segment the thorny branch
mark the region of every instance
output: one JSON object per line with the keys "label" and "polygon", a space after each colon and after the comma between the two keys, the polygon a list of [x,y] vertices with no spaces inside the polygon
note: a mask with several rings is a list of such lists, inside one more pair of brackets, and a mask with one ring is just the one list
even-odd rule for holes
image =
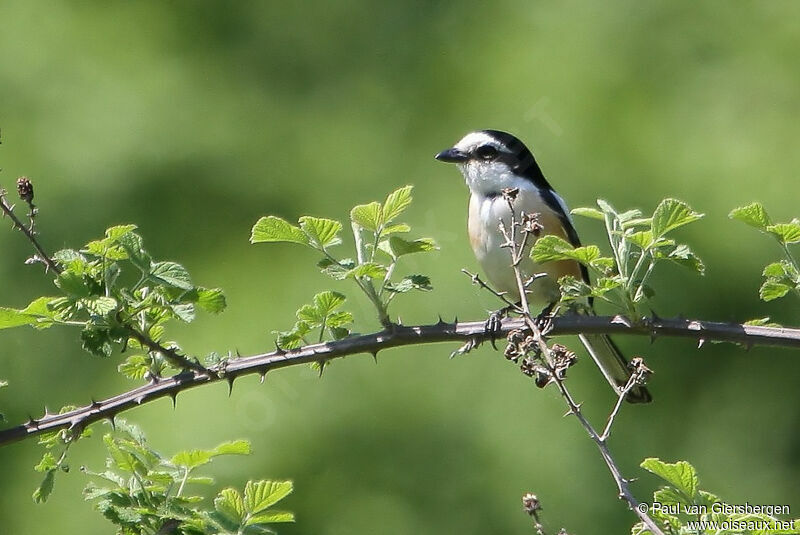
{"label": "thorny branch", "polygon": [[[654,535],[665,535],[648,514],[639,509],[639,503],[629,488],[628,481],[622,474],[607,445],[607,438],[616,415],[624,398],[633,387],[644,382],[647,374],[639,358],[636,363],[641,367],[636,370],[624,388],[619,392],[617,402],[610,416],[602,435],[598,433],[583,413],[580,404],[575,401],[564,380],[567,368],[576,362],[574,354],[559,344],[549,347],[544,336],[552,329],[549,320],[542,326],[539,319],[532,316],[527,297],[527,287],[519,266],[530,234],[534,232],[526,222],[531,220],[530,216],[522,213],[520,222],[513,204],[519,190],[507,189],[502,192],[511,213],[510,230],[500,221],[499,227],[510,250],[511,263],[519,291],[522,318],[530,335],[525,337],[525,333],[509,334],[509,348],[513,350],[514,341],[518,347],[510,360],[516,362],[520,357],[524,356],[521,368],[524,374],[533,376],[538,386],[544,386],[549,383],[555,384],[569,409],[567,414],[573,414],[597,446],[617,486],[619,497],[627,502],[629,507],[640,519]],[[518,231],[522,233],[522,237],[518,238]],[[532,351],[533,357],[527,356]],[[528,341],[531,336],[533,344]],[[508,348],[505,355],[509,356]]]}
{"label": "thorny branch", "polygon": [[[27,423],[0,431],[0,445],[65,428],[82,429],[94,422],[104,419],[112,419],[121,412],[163,397],[175,397],[180,392],[202,385],[226,380],[231,384],[239,377],[252,374],[263,375],[270,371],[286,367],[314,362],[326,362],[335,358],[358,354],[376,354],[381,350],[404,346],[443,342],[473,342],[477,344],[490,339],[491,334],[486,332],[485,321],[448,323],[441,321],[431,325],[407,326],[395,325],[391,329],[336,341],[314,344],[288,351],[282,350],[229,360],[225,365],[211,367],[205,372],[188,371],[152,382],[101,401],[95,401],[83,407],[58,415],[47,413],[39,419],[31,418]],[[683,337],[701,341],[707,340],[733,342],[748,346],[755,345],[778,346],[800,348],[800,329],[777,328],[697,321],[680,319],[651,319],[635,325],[622,317],[596,317],[571,315],[553,318],[547,335],[552,336],[585,333],[626,334],[630,335]],[[509,318],[502,321],[498,334],[506,335],[525,327],[524,320],[517,318]]]}

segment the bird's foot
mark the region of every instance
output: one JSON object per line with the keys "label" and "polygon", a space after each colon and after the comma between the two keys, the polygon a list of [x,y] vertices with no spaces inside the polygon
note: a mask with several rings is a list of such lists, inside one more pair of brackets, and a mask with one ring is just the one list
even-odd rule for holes
{"label": "bird's foot", "polygon": [[502,309],[492,312],[484,324],[485,328],[485,331],[489,337],[490,342],[493,348],[497,351],[496,342],[497,338],[502,334],[502,320],[507,317],[511,307],[504,307]]}

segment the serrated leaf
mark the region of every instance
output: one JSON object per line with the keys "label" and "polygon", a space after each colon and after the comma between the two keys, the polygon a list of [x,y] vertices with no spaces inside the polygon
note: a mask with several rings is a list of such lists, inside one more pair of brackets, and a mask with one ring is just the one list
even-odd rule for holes
{"label": "serrated leaf", "polygon": [[333,329],[345,325],[353,323],[353,316],[350,312],[344,311],[340,311],[332,313],[328,316],[326,320],[326,324],[329,328]]}
{"label": "serrated leaf", "polygon": [[311,326],[316,326],[320,325],[324,318],[324,316],[320,314],[316,307],[312,305],[306,304],[296,311],[296,316],[298,319],[308,323]]}
{"label": "serrated leaf", "polygon": [[57,276],[55,283],[62,291],[71,296],[81,298],[91,296],[91,291],[85,280],[83,275],[68,271],[64,271]]}
{"label": "serrated leaf", "polygon": [[0,329],[10,328],[27,325],[35,324],[38,321],[36,317],[25,313],[20,310],[10,308],[0,307]]}
{"label": "serrated leaf", "polygon": [[314,305],[321,316],[327,316],[342,305],[346,301],[346,297],[340,293],[332,291],[325,291],[319,293],[314,296],[313,301]]}
{"label": "serrated leaf", "polygon": [[796,287],[780,280],[770,279],[763,283],[759,290],[759,296],[763,301],[768,302],[785,296],[790,291]]}
{"label": "serrated leaf", "polygon": [[652,218],[652,230],[653,236],[656,240],[669,232],[699,219],[705,215],[692,210],[687,203],[676,199],[665,199],[657,206]]}
{"label": "serrated leaf", "polygon": [[189,273],[182,265],[175,262],[167,261],[152,264],[148,279],[153,279],[159,283],[169,286],[185,290],[191,290],[193,287]]}
{"label": "serrated leaf", "polygon": [[601,220],[601,221],[605,219],[603,212],[594,208],[584,207],[579,207],[571,210],[571,214],[589,218],[594,219]]}
{"label": "serrated leaf", "polygon": [[49,497],[52,492],[54,484],[55,470],[51,470],[46,473],[44,478],[40,485],[34,492],[32,496],[34,503],[44,503]]}
{"label": "serrated leaf", "polygon": [[389,243],[391,251],[394,257],[398,257],[409,254],[432,251],[437,249],[436,245],[433,239],[429,238],[422,238],[411,241],[406,240],[397,236],[391,236],[389,239]]}
{"label": "serrated leaf", "polygon": [[192,449],[178,452],[171,458],[170,463],[174,465],[192,469],[201,466],[210,462],[214,453],[208,450]]}
{"label": "serrated leaf", "polygon": [[412,290],[427,291],[433,290],[432,289],[430,278],[424,275],[410,275],[405,277],[400,281],[396,283],[388,283],[385,288],[388,291],[395,293],[404,293]]}
{"label": "serrated leaf", "polygon": [[363,228],[375,232],[382,224],[382,208],[380,203],[376,202],[372,202],[368,204],[360,205],[355,206],[351,211],[350,215],[351,221],[357,224]]}
{"label": "serrated leaf", "polygon": [[134,232],[128,232],[116,238],[116,242],[125,250],[131,263],[144,273],[148,272],[151,266],[152,260],[150,256],[144,251],[142,238]]}
{"label": "serrated leaf", "polygon": [[251,514],[259,514],[272,505],[283,499],[293,491],[293,483],[290,481],[275,481],[263,480],[254,482],[249,480],[246,484],[244,494],[244,502],[245,510]]}
{"label": "serrated leaf", "polygon": [[244,503],[241,494],[235,488],[228,488],[221,490],[214,501],[215,509],[225,517],[236,524],[241,525],[245,515]]}
{"label": "serrated leaf", "polygon": [[573,246],[564,240],[554,235],[548,235],[540,238],[535,242],[530,252],[530,257],[537,263],[543,263],[551,261],[566,260],[572,258],[567,254],[574,250]]}
{"label": "serrated leaf", "polygon": [[304,245],[309,245],[309,240],[305,233],[298,227],[291,224],[282,218],[274,216],[266,216],[260,218],[253,227],[251,231],[250,243],[283,242],[297,243]]}
{"label": "serrated leaf", "polygon": [[214,448],[213,453],[215,456],[222,455],[251,455],[251,443],[247,440],[241,439],[239,440],[231,441],[223,443]]}
{"label": "serrated leaf", "polygon": [[357,265],[346,273],[346,278],[365,277],[372,279],[382,279],[387,274],[387,266],[373,262],[365,262],[367,263]]}
{"label": "serrated leaf", "polygon": [[592,262],[600,257],[600,251],[598,247],[594,245],[590,245],[586,246],[578,247],[572,250],[568,255],[585,265],[591,265]]}
{"label": "serrated leaf", "polygon": [[400,215],[410,204],[412,200],[411,192],[412,192],[414,186],[408,185],[394,191],[387,196],[382,208],[382,223],[385,224],[391,222]]}
{"label": "serrated leaf", "polygon": [[190,303],[183,303],[179,304],[170,305],[170,309],[174,314],[177,318],[186,323],[190,323],[193,322],[196,316],[194,304]]}
{"label": "serrated leaf", "polygon": [[780,223],[767,226],[767,231],[777,237],[779,241],[785,244],[792,244],[800,242],[800,221],[796,219],[789,223]]}
{"label": "serrated leaf", "polygon": [[608,275],[615,271],[615,262],[612,258],[608,257],[600,257],[592,260],[589,266],[604,274]]}
{"label": "serrated leaf", "polygon": [[246,526],[251,526],[255,525],[271,523],[294,522],[295,518],[293,513],[284,511],[270,511],[250,517],[246,523]]}
{"label": "serrated leaf", "polygon": [[34,470],[41,473],[57,469],[57,462],[53,454],[47,451],[40,460],[38,464],[34,466]]}
{"label": "serrated leaf", "polygon": [[207,312],[216,314],[222,312],[227,306],[225,295],[221,289],[217,288],[212,289],[199,287],[201,288],[197,288],[197,305]]}
{"label": "serrated leaf", "polygon": [[766,265],[762,273],[764,277],[782,277],[788,275],[787,271],[788,263],[784,261],[776,262]]}
{"label": "serrated leaf", "polygon": [[93,296],[93,297],[82,299],[79,302],[91,313],[97,315],[104,316],[115,310],[117,307],[117,302],[114,298],[102,296]]}
{"label": "serrated leaf", "polygon": [[679,461],[675,463],[667,463],[655,458],[647,458],[639,465],[644,469],[660,477],[669,484],[683,494],[690,500],[694,500],[697,495],[698,480],[697,475],[693,467],[687,461]]}
{"label": "serrated leaf", "polygon": [[705,273],[705,266],[701,259],[691,251],[691,249],[686,245],[681,244],[668,254],[667,259],[679,265],[692,269],[702,275]]}
{"label": "serrated leaf", "polygon": [[767,232],[767,227],[772,224],[771,220],[764,207],[761,203],[755,202],[745,206],[736,208],[729,213],[729,218],[743,222],[762,231]]}
{"label": "serrated leaf", "polygon": [[137,225],[133,224],[126,225],[119,225],[108,228],[105,232],[105,235],[108,240],[115,242],[120,238],[125,235],[137,229]]}
{"label": "serrated leaf", "polygon": [[646,230],[624,235],[625,238],[633,243],[643,250],[649,249],[653,243],[653,234],[651,230]]}
{"label": "serrated leaf", "polygon": [[304,216],[300,218],[300,227],[309,239],[312,244],[319,248],[324,248],[341,243],[341,240],[338,235],[342,228],[342,224],[334,220],[323,218],[319,218],[308,216]]}
{"label": "serrated leaf", "polygon": [[623,229],[625,224],[633,220],[640,219],[642,214],[640,210],[636,209],[632,209],[617,215],[618,220],[623,224]]}
{"label": "serrated leaf", "polygon": [[328,258],[324,258],[319,261],[317,265],[323,273],[331,277],[336,280],[344,280],[347,276],[348,271],[355,266],[355,262],[349,258],[341,260],[338,263],[333,261]]}
{"label": "serrated leaf", "polygon": [[693,505],[692,501],[687,499],[683,494],[670,487],[665,487],[655,491],[653,495],[653,501],[666,505],[679,505],[688,506]]}
{"label": "serrated leaf", "polygon": [[150,369],[150,359],[143,355],[133,355],[126,358],[126,360],[118,366],[118,371],[124,375],[132,379],[142,379],[146,376]]}
{"label": "serrated leaf", "polygon": [[381,234],[385,236],[390,234],[397,233],[406,233],[411,231],[410,225],[403,223],[396,224],[385,226]]}

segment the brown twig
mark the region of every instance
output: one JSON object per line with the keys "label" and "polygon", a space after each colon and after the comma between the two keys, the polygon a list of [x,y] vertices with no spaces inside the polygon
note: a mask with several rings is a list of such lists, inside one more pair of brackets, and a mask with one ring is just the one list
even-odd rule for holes
{"label": "brown twig", "polygon": [[[45,264],[46,268],[58,274],[63,271],[52,258],[51,258],[35,236],[33,220],[34,214],[32,207],[29,215],[31,219],[31,223],[30,227],[23,224],[13,211],[14,207],[8,204],[5,197],[7,192],[0,187],[0,208],[5,216],[8,216],[12,221],[13,227],[17,229],[23,233],[35,248],[37,252],[35,259]],[[28,202],[31,208],[32,204]]]}
{"label": "brown twig", "polygon": [[132,338],[139,342],[142,346],[146,347],[152,352],[160,353],[173,366],[183,370],[193,370],[199,373],[213,373],[199,363],[180,354],[174,348],[168,348],[157,342],[129,325],[125,324],[126,329]]}
{"label": "brown twig", "polygon": [[[629,507],[640,519],[654,535],[665,535],[647,513],[640,510],[638,501],[630,490],[627,479],[623,476],[619,467],[610,452],[606,440],[610,427],[622,401],[634,383],[633,377],[620,393],[615,408],[612,412],[603,437],[598,433],[582,412],[580,404],[576,403],[564,380],[564,372],[561,368],[546,341],[542,330],[530,311],[524,278],[519,267],[518,257],[522,254],[519,249],[521,245],[517,243],[516,229],[521,226],[517,221],[513,204],[515,196],[504,191],[503,195],[508,204],[511,214],[510,233],[501,222],[500,229],[509,244],[511,251],[512,266],[519,291],[524,322],[535,340],[542,363],[546,368],[551,382],[555,384],[569,409],[568,414],[573,414],[595,443],[617,486],[618,496],[626,501]],[[523,247],[527,240],[529,232],[526,228],[522,228],[523,236],[521,242]]]}

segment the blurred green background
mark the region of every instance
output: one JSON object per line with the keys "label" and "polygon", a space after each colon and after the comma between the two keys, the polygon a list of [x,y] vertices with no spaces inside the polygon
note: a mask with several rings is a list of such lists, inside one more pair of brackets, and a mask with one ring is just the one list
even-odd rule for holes
{"label": "blurred green background", "polygon": [[[200,284],[225,288],[230,309],[171,332],[190,352],[260,352],[272,348],[271,330],[289,328],[295,308],[332,283],[317,272],[313,253],[292,246],[248,246],[249,228],[260,215],[345,217],[351,205],[377,199],[406,182],[416,185],[416,200],[406,217],[418,234],[436,237],[442,249],[435,255],[406,261],[410,270],[430,273],[436,291],[399,300],[395,309],[407,324],[444,318],[480,319],[497,304],[469,284],[459,268],[475,269],[465,230],[467,190],[456,171],[431,158],[471,129],[498,128],[515,132],[531,146],[550,181],[574,208],[604,197],[620,208],[652,209],[665,195],[683,199],[708,216],[681,235],[708,264],[705,279],[668,267],[655,275],[657,313],[737,321],[768,315],[786,324],[798,324],[797,298],[759,303],[760,267],[781,255],[771,241],[726,216],[731,208],[758,199],[778,220],[799,216],[800,2],[780,1],[445,2],[31,2],[20,0],[0,4],[0,184],[10,189],[16,176],[27,175],[35,182],[42,240],[50,250],[83,244],[112,224],[137,222],[153,255],[183,262]],[[285,503],[299,521],[278,528],[281,534],[532,533],[519,498],[528,490],[540,495],[551,531],[565,525],[571,533],[625,533],[633,523],[595,449],[552,390],[539,391],[489,347],[450,361],[451,345],[436,345],[383,352],[377,364],[362,355],[333,363],[322,379],[305,367],[274,373],[262,387],[255,376],[239,381],[230,399],[223,384],[182,393],[175,411],[166,399],[125,415],[146,430],[153,446],[167,453],[243,437],[253,440],[254,456],[220,460],[210,467],[221,485],[242,485],[247,478],[293,478],[297,490]],[[699,350],[684,340],[619,339],[627,354],[644,354],[653,369],[655,404],[624,409],[611,444],[640,498],[646,499],[657,482],[636,467],[645,456],[690,460],[699,469],[702,485],[734,503],[790,504],[800,514],[800,359],[795,351],[712,345]],[[0,376],[11,384],[0,392],[0,407],[14,424],[49,408],[109,396],[133,385],[116,374],[117,359],[99,360],[81,352],[75,331],[8,330],[0,333]],[[29,498],[40,477],[31,470],[40,453],[32,440],[0,449],[0,533],[106,533],[113,530],[79,495],[87,480],[76,470],[58,478],[51,502],[37,507]],[[0,238],[0,304],[19,307],[54,288],[39,266],[23,266],[30,246],[4,223]],[[590,416],[602,422],[613,401],[610,389],[586,358],[569,378]],[[333,287],[349,294],[363,333],[377,328],[365,301],[346,285]],[[98,440],[76,446],[71,464],[101,468]],[[603,239],[599,226],[583,219],[577,223],[585,242]]]}

